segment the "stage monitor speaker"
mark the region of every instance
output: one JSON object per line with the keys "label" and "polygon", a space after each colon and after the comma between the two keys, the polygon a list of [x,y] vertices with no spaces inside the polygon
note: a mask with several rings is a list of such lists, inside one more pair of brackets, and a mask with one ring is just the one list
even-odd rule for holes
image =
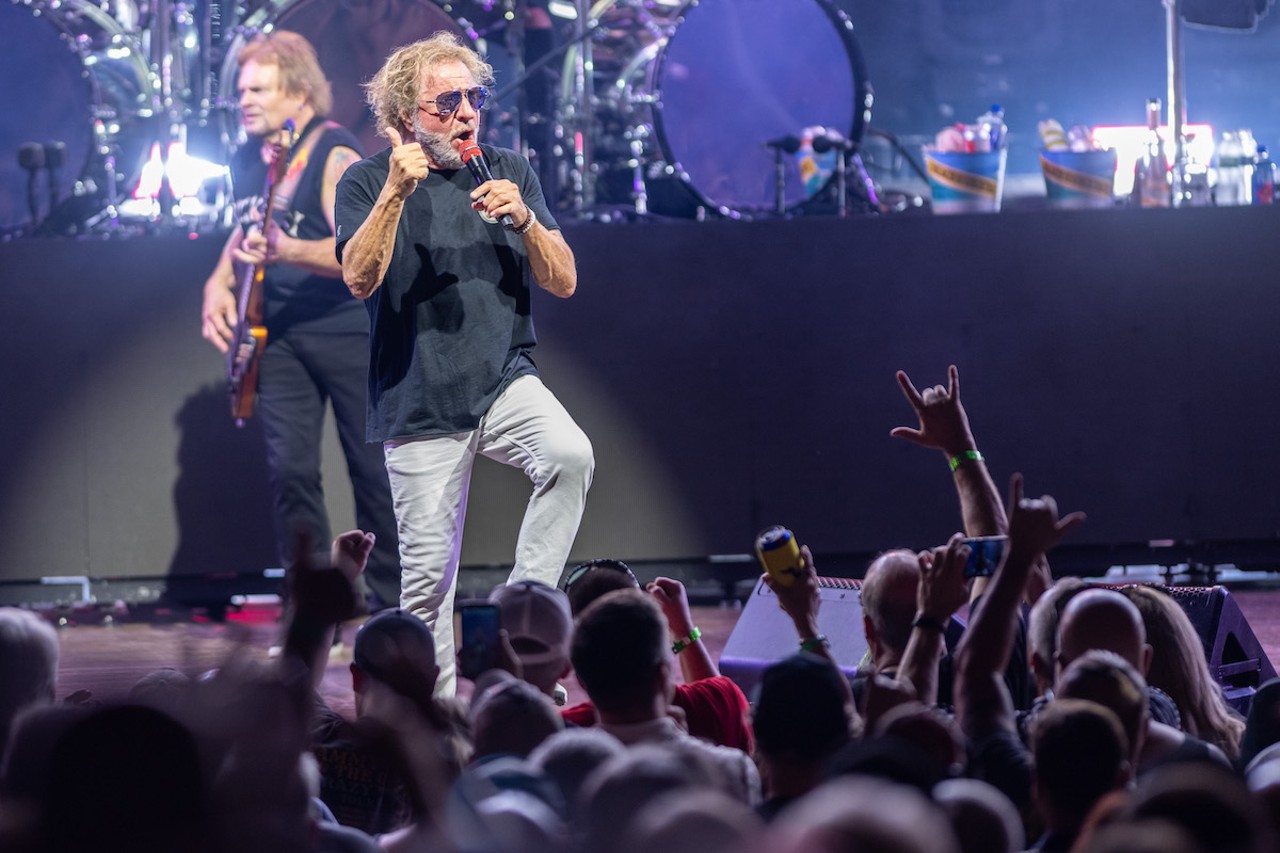
{"label": "stage monitor speaker", "polygon": [[1242,714],[1246,713],[1259,686],[1276,676],[1276,671],[1238,604],[1224,586],[1208,587],[1170,587],[1166,590],[1177,600],[1187,614],[1201,639],[1211,674],[1222,687],[1227,701]]}
{"label": "stage monitor speaker", "polygon": [[[722,652],[719,663],[720,672],[734,681],[750,699],[755,700],[752,691],[759,683],[764,669],[772,663],[798,651],[798,636],[791,618],[781,609],[773,592],[760,579],[745,604],[742,612]],[[841,578],[819,578],[819,603],[818,628],[828,639],[833,657],[847,675],[854,675],[868,652],[863,626],[859,581]]]}

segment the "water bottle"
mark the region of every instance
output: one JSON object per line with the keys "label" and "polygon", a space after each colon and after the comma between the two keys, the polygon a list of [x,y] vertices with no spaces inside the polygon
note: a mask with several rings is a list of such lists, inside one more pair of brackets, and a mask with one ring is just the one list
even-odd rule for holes
{"label": "water bottle", "polygon": [[989,141],[989,150],[997,151],[1004,147],[1007,128],[1004,122],[1004,109],[998,104],[993,104],[988,112],[978,117],[977,122],[978,127],[982,129],[982,133]]}
{"label": "water bottle", "polygon": [[1217,149],[1216,181],[1213,193],[1214,203],[1219,206],[1230,206],[1248,203],[1248,189],[1244,181],[1245,171],[1244,148],[1241,136],[1236,131],[1224,131]]}
{"label": "water bottle", "polygon": [[1253,204],[1266,205],[1273,204],[1274,200],[1276,176],[1276,164],[1270,159],[1268,149],[1263,145],[1258,145],[1254,166],[1254,171],[1252,184]]}

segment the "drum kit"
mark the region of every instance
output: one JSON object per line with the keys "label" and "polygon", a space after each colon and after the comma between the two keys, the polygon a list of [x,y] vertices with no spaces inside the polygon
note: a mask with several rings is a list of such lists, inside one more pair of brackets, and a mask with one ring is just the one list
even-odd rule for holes
{"label": "drum kit", "polygon": [[[758,218],[813,212],[842,212],[867,195],[859,181],[844,182],[845,167],[859,168],[858,146],[869,119],[872,93],[850,19],[827,0],[550,0],[353,0],[0,0],[0,65],[11,84],[0,98],[0,235],[137,232],[176,224],[183,228],[224,227],[229,187],[224,165],[241,139],[235,93],[238,54],[253,36],[278,28],[299,31],[314,44],[336,96],[332,117],[354,130],[371,153],[384,144],[377,136],[360,89],[394,47],[441,30],[452,31],[486,56],[499,78],[494,106],[486,117],[487,141],[524,150],[538,167],[549,201],[562,217],[610,219],[648,216]],[[146,171],[171,164],[178,156],[205,158],[215,168],[180,206],[171,181],[146,181]],[[553,25],[535,53],[527,24],[534,6]],[[547,98],[528,98],[532,82],[543,83]],[[126,211],[140,196],[145,203],[139,215]]]}

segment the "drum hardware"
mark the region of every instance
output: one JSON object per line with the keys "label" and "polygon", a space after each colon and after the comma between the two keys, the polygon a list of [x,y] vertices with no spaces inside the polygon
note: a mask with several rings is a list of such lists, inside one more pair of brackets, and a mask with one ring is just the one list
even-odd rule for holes
{"label": "drum hardware", "polygon": [[[602,34],[566,60],[562,83],[562,120],[568,129],[585,137],[574,152],[573,173],[585,186],[570,202],[581,216],[627,204],[637,216],[757,218],[815,212],[846,214],[850,203],[860,205],[867,182],[854,149],[841,152],[842,167],[833,171],[820,191],[811,191],[793,164],[761,145],[791,128],[822,125],[856,146],[869,119],[872,94],[851,22],[830,0],[691,0],[662,4],[637,0],[596,0],[590,13]],[[584,64],[591,70],[580,80],[573,77]]]}

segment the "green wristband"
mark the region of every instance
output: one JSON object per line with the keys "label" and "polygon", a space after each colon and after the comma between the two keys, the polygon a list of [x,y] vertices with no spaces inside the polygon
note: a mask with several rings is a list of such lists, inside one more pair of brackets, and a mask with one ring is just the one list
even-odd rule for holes
{"label": "green wristband", "polygon": [[976,450],[966,450],[949,459],[949,467],[952,472],[956,471],[959,466],[968,461],[983,461],[984,458],[980,452]]}
{"label": "green wristband", "polygon": [[799,645],[801,651],[806,652],[816,652],[819,648],[829,647],[829,641],[825,634],[820,634],[809,639],[801,641]]}
{"label": "green wristband", "polygon": [[678,655],[692,644],[700,639],[702,635],[701,629],[695,626],[691,630],[686,637],[675,641],[672,646],[672,653]]}

